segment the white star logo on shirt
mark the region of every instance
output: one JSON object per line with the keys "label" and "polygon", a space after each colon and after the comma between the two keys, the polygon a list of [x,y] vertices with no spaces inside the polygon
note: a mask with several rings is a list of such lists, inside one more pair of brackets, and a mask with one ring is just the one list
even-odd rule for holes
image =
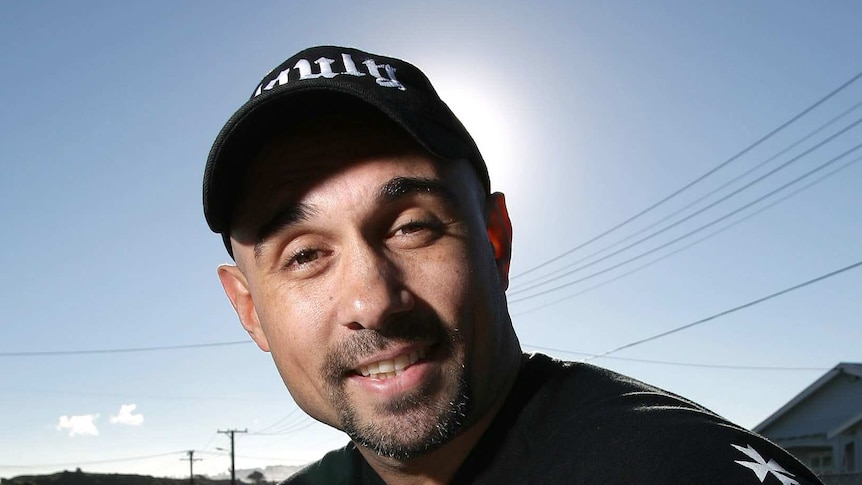
{"label": "white star logo on shirt", "polygon": [[768,462],[749,444],[746,448],[733,444],[733,447],[754,460],[750,462],[746,461],[735,460],[736,463],[752,470],[762,484],[770,473],[774,476],[784,485],[799,485],[799,482],[794,479],[794,475],[786,470],[770,458]]}

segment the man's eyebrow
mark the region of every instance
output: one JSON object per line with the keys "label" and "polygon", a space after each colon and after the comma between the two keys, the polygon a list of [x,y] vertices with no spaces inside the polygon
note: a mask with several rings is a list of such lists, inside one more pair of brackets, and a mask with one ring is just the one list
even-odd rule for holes
{"label": "man's eyebrow", "polygon": [[[376,197],[379,201],[391,202],[412,194],[425,193],[439,197],[453,206],[458,206],[458,200],[454,192],[439,180],[431,178],[395,177],[379,187]],[[256,234],[254,248],[254,255],[257,260],[260,256],[264,243],[273,235],[289,226],[297,224],[307,219],[315,213],[315,209],[306,203],[298,202],[289,205],[280,210],[267,222],[262,225]]]}
{"label": "man's eyebrow", "polygon": [[308,219],[314,213],[314,209],[309,205],[301,202],[297,202],[286,207],[280,210],[267,222],[262,225],[257,232],[255,240],[254,253],[256,259],[260,257],[262,247],[266,240],[276,233],[285,228]]}
{"label": "man's eyebrow", "polygon": [[437,179],[429,178],[395,177],[384,184],[378,189],[377,200],[390,202],[411,194],[420,193],[425,193],[443,198],[448,203],[454,206],[458,206],[458,200],[454,192],[447,186]]}

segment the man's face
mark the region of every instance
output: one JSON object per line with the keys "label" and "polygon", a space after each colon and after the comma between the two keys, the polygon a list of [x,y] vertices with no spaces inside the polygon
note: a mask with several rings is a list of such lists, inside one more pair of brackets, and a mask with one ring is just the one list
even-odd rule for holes
{"label": "man's face", "polygon": [[376,121],[358,124],[327,124],[325,136],[313,133],[279,138],[265,147],[250,170],[232,228],[232,243],[237,265],[220,267],[221,280],[244,325],[261,348],[269,352],[295,401],[313,417],[347,432],[355,442],[382,455],[405,459],[438,447],[483,416],[502,399],[518,348],[505,308],[504,289],[507,279],[510,230],[501,195],[486,199],[468,163],[437,162],[398,133]]}

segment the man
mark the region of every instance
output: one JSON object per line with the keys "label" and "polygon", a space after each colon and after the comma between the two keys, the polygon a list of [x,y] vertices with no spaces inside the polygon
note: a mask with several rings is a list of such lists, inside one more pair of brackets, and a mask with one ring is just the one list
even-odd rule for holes
{"label": "man", "polygon": [[286,483],[315,484],[571,483],[576,484],[820,484],[814,475],[780,448],[684,399],[617,374],[587,365],[560,362],[541,355],[522,355],[504,300],[513,235],[503,195],[491,192],[487,168],[473,140],[418,68],[400,60],[342,47],[323,46],[301,51],[270,72],[220,132],[208,159],[204,181],[204,211],[211,229],[220,234],[236,264],[219,266],[218,275],[243,326],[261,349],[270,353],[295,402],[312,417],[346,432],[351,442],[294,476]]}

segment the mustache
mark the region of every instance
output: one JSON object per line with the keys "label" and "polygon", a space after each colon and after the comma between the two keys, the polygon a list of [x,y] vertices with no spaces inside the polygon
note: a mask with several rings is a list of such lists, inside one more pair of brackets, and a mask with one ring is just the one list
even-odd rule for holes
{"label": "mustache", "polygon": [[447,348],[451,346],[454,339],[440,318],[432,312],[422,311],[418,311],[405,314],[392,315],[380,328],[355,330],[350,336],[339,343],[326,357],[323,364],[323,375],[332,383],[338,382],[347,374],[353,371],[353,367],[356,362],[376,352],[384,351],[395,345],[408,343],[436,344]]}

